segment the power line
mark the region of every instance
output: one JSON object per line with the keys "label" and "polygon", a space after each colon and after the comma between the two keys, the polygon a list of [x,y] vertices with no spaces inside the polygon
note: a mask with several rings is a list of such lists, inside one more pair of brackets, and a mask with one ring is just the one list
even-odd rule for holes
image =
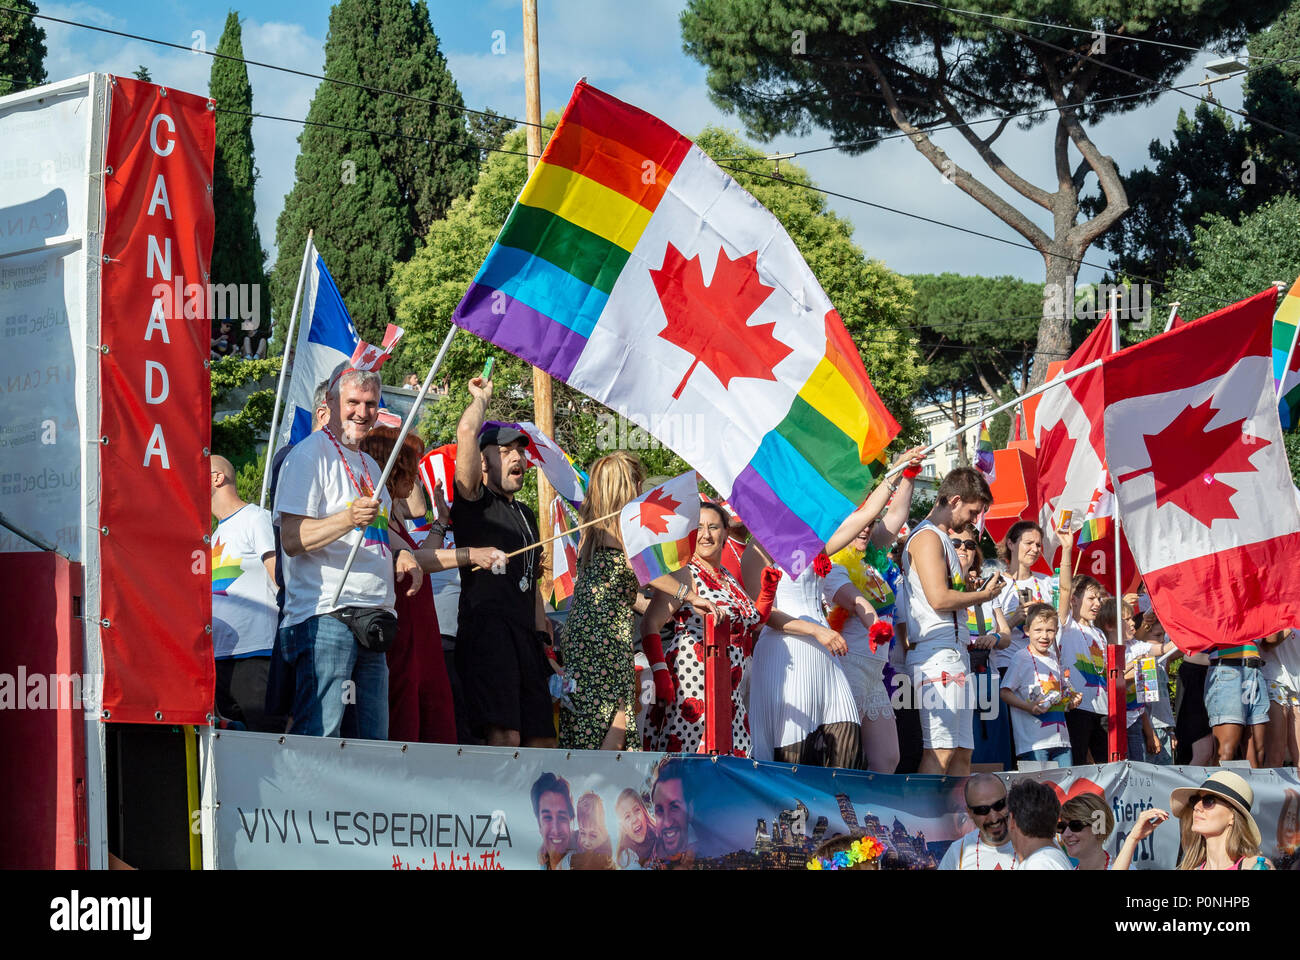
{"label": "power line", "polygon": [[508,120],[518,125],[533,126],[548,130],[554,129],[544,125],[502,116],[491,111],[477,109],[364,84],[269,63],[261,62],[186,45],[116,30],[100,26],[12,7],[0,3],[0,10],[121,37],[237,62],[252,66],[278,71],[316,80],[338,84],[374,93],[394,96],[403,99],[440,106],[455,111],[482,116]]}
{"label": "power line", "polygon": [[[1032,245],[902,210],[857,197],[776,175],[733,167],[719,163],[719,167],[744,175],[763,178],[806,189],[907,217],[1034,252],[1043,255],[1041,251]],[[1147,277],[1134,275],[1132,279],[1151,284],[1158,284],[1171,293],[1201,298],[1206,301],[1230,305],[1233,301],[1192,291],[1181,290],[1170,286],[1167,282]],[[1054,254],[1057,258],[1083,266],[1088,266],[1109,272],[1111,267],[1063,254]]]}
{"label": "power line", "polygon": [[405,134],[394,131],[386,131],[350,126],[323,121],[286,117],[255,112],[240,111],[227,108],[216,107],[214,112],[225,113],[257,119],[264,119],[310,126],[315,126],[350,132],[398,138],[424,143],[434,143],[527,157],[534,156],[524,151],[517,151],[485,146],[469,141],[453,141]]}
{"label": "power line", "polygon": [[[1184,89],[1169,86],[1156,80],[1074,50],[1069,49],[1011,28],[994,24],[995,28],[1030,43],[1037,44],[1080,60],[1087,60],[1100,67],[1152,85],[1162,92],[1176,92],[1202,103],[1210,104],[1295,140],[1300,140],[1300,134],[1277,126],[1264,120],[1206,98],[1191,93]],[[981,16],[967,12],[942,7],[935,4],[918,4],[958,15]],[[1087,106],[1086,102],[1069,105],[1074,108]],[[906,0],[889,0],[900,4]]]}

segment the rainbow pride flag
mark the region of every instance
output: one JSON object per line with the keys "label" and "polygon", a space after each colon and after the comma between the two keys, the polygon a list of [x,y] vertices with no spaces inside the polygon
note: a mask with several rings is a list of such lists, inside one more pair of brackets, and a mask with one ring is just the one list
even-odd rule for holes
{"label": "rainbow pride flag", "polygon": [[390,551],[388,528],[389,524],[389,516],[386,508],[381,504],[375,521],[366,527],[363,534],[362,547],[378,546],[380,556],[387,556]]}
{"label": "rainbow pride flag", "polygon": [[1076,536],[1076,545],[1081,546],[1100,541],[1109,536],[1110,522],[1108,515],[1088,518],[1083,522]]}
{"label": "rainbow pride flag", "polygon": [[745,518],[756,537],[788,572],[807,562],[874,486],[873,464],[899,430],[866,374],[857,346],[797,249],[777,220],[686,138],[660,120],[580,82],[506,223],[452,318],[459,326],[537,366],[632,420],[686,460]]}
{"label": "rainbow pride flag", "polygon": [[695,536],[700,523],[700,498],[697,472],[690,470],[676,477],[630,501],[620,513],[620,530],[626,555],[640,583],[644,585],[659,576],[678,570],[690,560],[695,548]]}
{"label": "rainbow pride flag", "polygon": [[1290,429],[1300,423],[1300,351],[1297,347],[1297,338],[1300,331],[1300,279],[1297,280],[1284,297],[1275,315],[1272,331],[1272,350],[1274,382],[1279,401],[1279,416],[1284,430]]}
{"label": "rainbow pride flag", "polygon": [[975,466],[988,483],[992,484],[996,477],[996,472],[993,446],[990,434],[985,423],[981,422],[980,430],[976,453]]}

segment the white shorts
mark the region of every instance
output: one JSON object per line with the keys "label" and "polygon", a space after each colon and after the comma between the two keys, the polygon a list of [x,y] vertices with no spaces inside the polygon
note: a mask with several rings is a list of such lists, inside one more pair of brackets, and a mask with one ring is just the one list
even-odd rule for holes
{"label": "white shorts", "polygon": [[859,716],[865,720],[875,720],[893,716],[890,698],[883,681],[884,659],[852,653],[848,653],[839,659],[838,663],[848,681]]}
{"label": "white shorts", "polygon": [[927,749],[974,749],[973,724],[976,691],[967,653],[948,646],[927,651],[923,645],[909,653],[908,661],[914,686],[913,695],[920,717],[923,747]]}

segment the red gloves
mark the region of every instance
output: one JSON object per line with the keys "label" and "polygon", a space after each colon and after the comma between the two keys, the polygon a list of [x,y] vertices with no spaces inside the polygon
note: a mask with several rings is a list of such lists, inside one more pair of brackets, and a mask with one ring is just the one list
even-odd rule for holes
{"label": "red gloves", "polygon": [[781,577],[781,570],[776,567],[767,567],[762,571],[761,578],[760,593],[754,604],[759,616],[759,622],[764,623],[768,620],[773,607],[777,586]]}
{"label": "red gloves", "polygon": [[870,650],[874,654],[880,645],[887,645],[892,641],[894,634],[894,628],[891,622],[879,618],[868,630],[868,639]]}
{"label": "red gloves", "polygon": [[667,703],[675,701],[675,694],[663,651],[661,637],[656,633],[642,635],[642,649],[650,663],[657,700]]}
{"label": "red gloves", "polygon": [[905,478],[914,479],[921,473],[922,467],[920,466],[912,467],[914,466],[909,466],[903,469],[902,474]]}

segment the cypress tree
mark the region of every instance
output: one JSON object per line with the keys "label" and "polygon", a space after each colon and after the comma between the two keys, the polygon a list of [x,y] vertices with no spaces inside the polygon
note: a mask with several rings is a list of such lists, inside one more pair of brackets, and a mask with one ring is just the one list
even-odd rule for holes
{"label": "cypress tree", "polygon": [[43,61],[47,51],[44,44],[45,32],[29,14],[38,12],[37,5],[29,0],[11,0],[5,5],[27,13],[0,9],[0,96],[16,92],[44,83],[47,79]]}
{"label": "cypress tree", "polygon": [[[468,190],[476,176],[476,152],[467,129],[462,97],[441,53],[424,0],[339,0],[332,9],[325,51],[325,76],[393,92],[379,93],[324,80],[317,89],[300,140],[294,185],[277,222],[277,261],[271,282],[278,340],[287,326],[307,231],[314,228],[316,246],[325,259],[363,339],[378,343],[395,310],[387,282],[396,263],[407,261],[432,222],[444,215],[452,200]],[[426,143],[412,138],[432,138],[443,143]]]}
{"label": "cypress tree", "polygon": [[[253,160],[252,117],[252,92],[245,63],[217,56],[212,63],[208,93],[217,103],[213,193],[215,229],[210,275],[211,284],[258,284],[263,333],[270,329],[267,320],[270,305],[260,298],[265,295],[264,253],[255,217],[254,187],[257,176]],[[217,48],[217,54],[243,59],[242,33],[237,12],[230,11]]]}

